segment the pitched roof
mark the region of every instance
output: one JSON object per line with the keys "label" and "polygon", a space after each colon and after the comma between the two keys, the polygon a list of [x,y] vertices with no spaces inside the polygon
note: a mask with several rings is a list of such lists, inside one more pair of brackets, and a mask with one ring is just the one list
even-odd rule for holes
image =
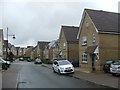
{"label": "pitched roof", "polygon": [[94,54],[94,52],[97,47],[97,45],[91,45],[90,47],[89,45],[85,51],[85,53]]}
{"label": "pitched roof", "polygon": [[120,33],[120,27],[118,27],[118,23],[119,25],[118,21],[120,21],[120,18],[117,17],[120,15],[120,13],[118,14],[119,13],[108,12],[100,10],[96,10],[86,9],[85,10],[88,14],[96,27],[99,33],[100,32],[107,32],[116,33]]}
{"label": "pitched roof", "polygon": [[62,26],[61,30],[64,32],[65,37],[68,43],[69,42],[78,42],[77,38],[78,30],[79,32],[79,27],[71,26]]}
{"label": "pitched roof", "polygon": [[41,50],[44,50],[46,45],[47,45],[51,42],[39,41],[38,40],[38,45]]}

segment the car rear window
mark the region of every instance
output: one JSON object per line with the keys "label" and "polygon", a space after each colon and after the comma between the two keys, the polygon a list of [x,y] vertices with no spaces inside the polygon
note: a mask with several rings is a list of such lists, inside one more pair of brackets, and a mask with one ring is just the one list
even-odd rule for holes
{"label": "car rear window", "polygon": [[106,64],[110,64],[114,61],[106,61]]}
{"label": "car rear window", "polygon": [[71,64],[69,61],[65,60],[62,60],[58,62],[60,66],[61,65],[64,65]]}
{"label": "car rear window", "polygon": [[120,65],[120,61],[117,61],[112,64],[114,65]]}

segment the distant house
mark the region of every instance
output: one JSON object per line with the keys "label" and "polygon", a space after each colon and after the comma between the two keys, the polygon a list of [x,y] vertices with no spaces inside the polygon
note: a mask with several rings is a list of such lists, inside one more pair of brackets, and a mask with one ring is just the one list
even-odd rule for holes
{"label": "distant house", "polygon": [[[25,53],[24,56],[27,57],[31,58],[32,60],[33,56],[32,58],[33,54],[32,56],[33,48],[33,46],[27,46],[27,47],[24,52]],[[21,49],[20,49],[21,51],[23,50]]]}
{"label": "distant house", "polygon": [[47,43],[51,43],[50,42],[40,41],[38,41],[36,47],[37,57],[40,57],[42,60],[44,58],[44,54],[45,46],[49,44]]}
{"label": "distant house", "polygon": [[3,29],[0,29],[0,57],[3,57],[3,46],[4,42],[3,35]]}
{"label": "distant house", "polygon": [[57,44],[58,40],[54,40],[52,41],[47,45],[45,46],[44,55],[46,59],[48,59],[52,60],[58,58],[57,53],[58,55],[58,42]]}
{"label": "distant house", "polygon": [[118,27],[118,13],[108,12],[88,9],[85,9],[83,13],[82,20],[81,19],[80,27],[78,35],[79,43],[79,57],[81,70],[88,71],[88,72],[97,71],[101,71],[103,66],[104,62],[109,59],[113,59],[115,60],[120,59],[120,50],[119,46],[120,38],[120,27]]}
{"label": "distant house", "polygon": [[3,58],[6,59],[7,52],[5,51],[9,51],[8,47],[7,49],[8,41],[9,40],[4,40],[3,51]]}
{"label": "distant house", "polygon": [[79,27],[71,26],[62,26],[61,29],[59,37],[59,47],[60,53],[58,54],[62,57],[60,58],[71,60],[69,61],[77,60],[75,61],[79,60],[79,55],[78,51],[79,53],[78,47],[78,43],[77,36],[79,29]]}
{"label": "distant house", "polygon": [[13,44],[10,49],[10,51],[14,54],[12,55],[17,56],[17,49]]}

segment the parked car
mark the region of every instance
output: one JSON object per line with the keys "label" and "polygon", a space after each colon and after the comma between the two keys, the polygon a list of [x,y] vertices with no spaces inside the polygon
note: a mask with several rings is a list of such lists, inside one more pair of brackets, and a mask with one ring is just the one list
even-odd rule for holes
{"label": "parked car", "polygon": [[75,67],[79,67],[79,60],[75,60],[71,61],[72,65]]}
{"label": "parked car", "polygon": [[72,64],[67,60],[55,60],[53,63],[53,72],[57,72],[57,73],[61,74],[74,73],[74,68]]}
{"label": "parked car", "polygon": [[27,61],[29,62],[33,61],[29,58],[27,58]]}
{"label": "parked car", "polygon": [[110,68],[111,64],[115,62],[114,60],[106,60],[106,61],[103,66],[103,70],[105,73],[109,73],[110,72]]}
{"label": "parked car", "polygon": [[112,65],[111,63],[110,72],[113,73],[111,74],[115,76],[120,75],[120,60],[115,61]]}
{"label": "parked car", "polygon": [[0,64],[3,70],[7,70],[8,69],[7,62],[1,58],[0,59]]}
{"label": "parked car", "polygon": [[20,57],[22,58],[19,58],[19,61],[24,61],[24,58]]}
{"label": "parked car", "polygon": [[10,61],[7,61],[1,58],[0,59],[1,61],[7,65],[7,67],[10,67],[11,63]]}
{"label": "parked car", "polygon": [[34,64],[42,64],[42,62],[40,58],[36,58],[34,62]]}

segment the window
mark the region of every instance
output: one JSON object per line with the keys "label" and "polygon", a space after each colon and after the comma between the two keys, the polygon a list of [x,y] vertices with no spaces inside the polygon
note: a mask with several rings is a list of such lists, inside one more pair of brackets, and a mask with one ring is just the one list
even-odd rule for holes
{"label": "window", "polygon": [[82,55],[82,63],[87,63],[87,55],[88,54],[84,53]]}
{"label": "window", "polygon": [[83,37],[82,40],[82,45],[86,45],[87,43],[87,37]]}
{"label": "window", "polygon": [[90,26],[89,25],[88,21],[87,23],[86,21],[86,27]]}
{"label": "window", "polygon": [[93,43],[97,42],[96,41],[95,34],[92,35],[93,39]]}
{"label": "window", "polygon": [[66,47],[66,43],[65,42],[63,46]]}
{"label": "window", "polygon": [[63,44],[63,49],[66,49],[66,43]]}

